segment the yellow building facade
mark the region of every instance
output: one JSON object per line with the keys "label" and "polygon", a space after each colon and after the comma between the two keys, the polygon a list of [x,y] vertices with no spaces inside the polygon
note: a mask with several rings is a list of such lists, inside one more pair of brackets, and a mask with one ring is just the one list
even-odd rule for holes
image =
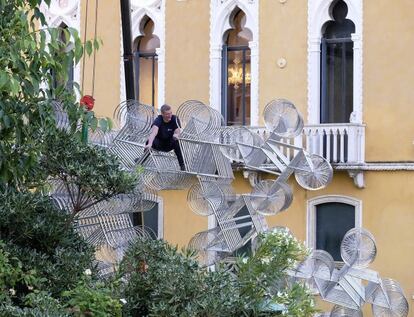
{"label": "yellow building facade", "polygon": [[[242,111],[249,126],[260,134],[264,124],[262,114],[265,105],[273,99],[284,98],[293,102],[304,117],[305,127],[299,142],[310,151],[324,155],[333,164],[334,172],[332,183],[321,191],[309,191],[300,187],[293,178],[289,181],[294,191],[294,201],[287,211],[267,218],[269,226],[288,226],[298,238],[314,248],[324,233],[318,233],[319,220],[341,227],[340,204],[351,210],[351,222],[368,230],[375,236],[378,251],[376,259],[370,267],[385,277],[396,278],[401,284],[412,308],[414,293],[414,146],[414,113],[412,106],[414,91],[411,86],[414,75],[413,51],[414,45],[414,2],[410,0],[192,0],[131,0],[132,43],[135,51],[148,49],[155,56],[153,68],[151,57],[142,57],[139,80],[140,101],[159,107],[166,102],[176,110],[180,104],[189,99],[199,100],[221,112],[229,123],[231,115],[236,123]],[[90,39],[96,36],[103,41],[103,47],[75,68],[74,78],[83,84],[83,94],[93,94],[96,100],[95,113],[111,118],[117,105],[125,99],[125,90],[120,5],[118,0],[52,1],[52,6],[46,10],[49,23],[56,25],[64,24],[78,29],[82,38]],[[208,219],[192,213],[187,204],[187,190],[160,191],[160,235],[173,244],[185,246],[194,234],[209,227]],[[237,108],[235,82],[230,85],[231,75],[228,68],[245,63],[243,88],[246,102],[241,110]],[[265,175],[241,169],[235,173],[234,186],[239,193],[250,192],[254,183]],[[223,56],[223,47],[232,48],[232,29],[247,51],[247,56],[237,59]],[[335,219],[325,215],[334,209]],[[234,97],[233,104],[229,101],[230,93]],[[223,88],[227,99],[223,100]]]}

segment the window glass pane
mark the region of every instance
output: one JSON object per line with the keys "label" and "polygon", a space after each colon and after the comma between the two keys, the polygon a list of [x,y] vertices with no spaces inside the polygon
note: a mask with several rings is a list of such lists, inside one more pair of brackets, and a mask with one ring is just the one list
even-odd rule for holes
{"label": "window glass pane", "polygon": [[325,56],[323,63],[325,63],[325,73],[323,77],[325,82],[322,86],[324,89],[323,93],[324,97],[324,102],[323,102],[321,123],[344,123],[349,122],[349,119],[352,112],[353,98],[353,42],[343,42],[329,43],[325,44]]}
{"label": "window glass pane", "polygon": [[[66,71],[68,76],[66,84],[66,90],[68,91],[72,91],[73,89],[74,75],[74,62],[73,60],[68,63]],[[59,35],[58,37],[60,42],[64,44],[68,45],[71,44],[67,41],[63,30],[67,29],[68,27],[66,24],[62,23],[59,27]],[[59,86],[64,84],[63,77],[61,80],[59,77],[58,79],[56,75],[52,73],[52,78],[53,80],[52,85],[55,89]]]}
{"label": "window glass pane", "polygon": [[340,203],[325,203],[317,206],[316,213],[316,249],[321,249],[326,251],[331,254],[335,261],[342,261],[340,254],[340,244],[346,232],[355,227],[355,207],[351,205]]}
{"label": "window glass pane", "polygon": [[251,31],[245,27],[247,18],[244,12],[238,8],[236,8],[230,18],[230,23],[232,27],[224,36],[223,62],[222,87],[222,109],[227,125],[250,125],[250,87],[251,77],[250,64],[251,54],[248,46],[249,42],[253,40]]}
{"label": "window glass pane", "polygon": [[140,56],[138,61],[139,63],[139,79],[138,83],[139,95],[139,101],[145,104],[155,106],[157,105],[157,99],[158,77],[158,59],[156,54],[150,54],[152,55]]}
{"label": "window glass pane", "polygon": [[348,12],[347,4],[341,0],[333,3],[331,10],[331,15],[334,20],[326,23],[322,29],[323,36],[321,46],[321,123],[345,123],[349,122],[353,107],[353,44],[351,36],[355,31],[355,25],[351,20],[345,19]]}
{"label": "window glass pane", "polygon": [[155,53],[155,49],[160,47],[160,42],[157,36],[153,34],[154,30],[154,24],[152,20],[148,19],[145,23],[143,28],[143,32],[144,36],[140,38],[138,49],[141,52],[148,52]]}
{"label": "window glass pane", "polygon": [[[249,256],[252,252],[251,247],[252,249],[251,240],[244,245],[244,246],[236,250],[232,255],[235,256],[240,256],[245,255]],[[249,215],[249,211],[245,205],[235,216],[235,218],[238,217]],[[242,237],[246,235],[250,230],[251,229],[251,225],[249,226],[242,227],[238,229],[241,236]],[[239,225],[250,221],[249,217],[248,219],[237,220],[235,223]]]}
{"label": "window glass pane", "polygon": [[250,74],[250,49],[242,49],[240,50],[236,50],[228,51],[227,56],[228,60],[227,77],[228,81],[227,88],[227,125],[250,125],[250,83],[251,79]]}
{"label": "window glass pane", "polygon": [[158,202],[152,209],[144,212],[136,213],[133,214],[133,225],[136,226],[144,226],[151,235],[153,239],[157,239],[158,237],[158,219],[159,217]]}
{"label": "window glass pane", "polygon": [[153,34],[155,25],[151,19],[147,18],[141,26],[143,36],[136,39],[135,44],[137,50],[134,55],[135,57],[134,63],[136,63],[135,74],[137,97],[139,102],[156,107],[157,106],[158,76],[158,57],[155,49],[160,47],[160,42],[157,36]]}

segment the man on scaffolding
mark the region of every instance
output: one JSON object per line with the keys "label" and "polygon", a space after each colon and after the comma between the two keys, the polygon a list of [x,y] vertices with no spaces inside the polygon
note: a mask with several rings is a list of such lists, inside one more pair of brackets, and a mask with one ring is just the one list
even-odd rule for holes
{"label": "man on scaffolding", "polygon": [[168,152],[174,150],[178,160],[179,164],[181,170],[185,171],[185,166],[178,140],[179,135],[181,131],[179,126],[180,124],[179,119],[173,114],[170,105],[164,104],[161,108],[161,114],[153,122],[150,134],[145,146],[145,150],[152,148],[159,151]]}

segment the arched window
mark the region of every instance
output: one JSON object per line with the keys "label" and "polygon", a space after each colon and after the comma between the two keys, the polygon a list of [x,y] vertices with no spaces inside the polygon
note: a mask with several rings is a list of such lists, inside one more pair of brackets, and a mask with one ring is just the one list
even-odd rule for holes
{"label": "arched window", "polygon": [[320,87],[321,91],[320,95],[321,99],[320,106],[320,123],[345,123],[350,122],[350,116],[353,111],[353,90],[354,44],[351,36],[355,31],[355,26],[353,22],[346,18],[348,13],[348,8],[346,4],[343,0],[332,1],[329,12],[333,20],[325,23],[322,28],[321,51],[321,83]]}
{"label": "arched window", "polygon": [[135,49],[134,55],[135,75],[135,88],[137,100],[140,102],[148,105],[157,106],[158,75],[158,57],[155,50],[160,47],[160,39],[154,34],[154,22],[148,17],[143,17],[140,27],[143,36],[137,38],[134,43]]}
{"label": "arched window", "polygon": [[308,213],[307,236],[308,246],[314,249],[319,249],[324,250],[331,254],[335,261],[342,261],[340,253],[340,246],[343,238],[347,231],[355,227],[361,227],[361,213],[362,205],[361,201],[353,199],[349,197],[329,195],[316,198],[308,201]]}
{"label": "arched window", "polygon": [[246,23],[246,16],[244,12],[236,7],[230,17],[230,24],[232,28],[224,34],[223,44],[222,59],[222,113],[225,119],[227,125],[250,125],[251,121],[250,114],[251,103],[250,94],[251,73],[250,69],[251,61],[251,54],[248,42],[252,41],[252,34],[250,30],[245,27]]}

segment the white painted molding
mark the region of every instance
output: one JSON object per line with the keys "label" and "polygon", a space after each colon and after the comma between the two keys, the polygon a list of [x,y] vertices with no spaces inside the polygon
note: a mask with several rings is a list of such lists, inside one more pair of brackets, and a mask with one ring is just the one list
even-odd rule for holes
{"label": "white painted molding", "polygon": [[163,239],[164,237],[164,207],[163,198],[159,196],[157,196],[158,210],[158,230],[157,235],[158,239]]}
{"label": "white painted molding", "polygon": [[[308,123],[312,124],[316,124],[320,123],[320,46],[322,34],[321,29],[326,22],[332,20],[329,14],[329,8],[333,0],[308,0]],[[363,35],[363,0],[344,0],[348,7],[347,19],[352,20],[355,25],[355,33],[351,36],[353,41],[354,47],[353,100],[353,111],[350,117],[350,123],[363,123],[363,101],[362,97],[363,91]]]}
{"label": "white painted molding", "polygon": [[[158,105],[160,106],[165,103],[165,0],[131,0],[131,20],[132,36],[131,41],[134,41],[138,37],[143,35],[140,29],[141,22],[144,17],[147,16],[154,22],[154,34],[160,39],[160,47],[155,50],[158,56],[158,91],[157,95],[158,101]],[[123,40],[121,35],[121,56],[120,61],[121,65],[120,92],[120,102],[124,101],[126,97],[125,91],[125,87],[123,52]],[[122,25],[121,27],[121,33],[122,31]]]}
{"label": "white painted molding", "polygon": [[308,248],[316,249],[316,209],[319,204],[336,202],[337,203],[342,203],[354,206],[355,210],[355,227],[358,228],[362,227],[362,201],[351,197],[340,195],[327,195],[314,198],[307,201],[307,228],[306,237],[307,235],[306,244]]}
{"label": "white painted molding", "polygon": [[258,125],[259,117],[259,54],[258,50],[259,46],[259,0],[210,0],[210,70],[209,74],[210,106],[221,113],[221,78],[222,56],[223,36],[226,31],[231,29],[230,20],[230,16],[236,6],[242,10],[246,15],[246,26],[252,33],[253,37],[253,41],[249,42],[249,46],[251,50],[251,104],[251,112],[250,114],[252,126]]}
{"label": "white painted molding", "polygon": [[[49,7],[45,2],[41,2],[40,9],[44,15],[49,27],[59,27],[63,23],[68,27],[73,28],[77,30],[80,36],[82,36],[80,28],[80,19],[81,15],[80,6],[80,0],[65,0],[67,1],[52,0]],[[74,82],[80,83],[81,77],[80,72],[81,62],[74,66]],[[79,100],[80,96],[76,90],[76,94]]]}
{"label": "white painted molding", "polygon": [[[126,100],[126,92],[125,73],[125,69],[124,60],[123,55],[124,57],[123,40],[123,36],[121,12],[120,15],[120,22],[121,20],[120,27],[120,97],[119,104]],[[124,116],[120,118],[122,119],[120,123],[122,127],[123,126],[125,122],[125,120]]]}
{"label": "white painted molding", "polygon": [[363,171],[414,171],[414,162],[367,162],[360,164],[336,164],[332,166],[336,170],[340,170]]}

